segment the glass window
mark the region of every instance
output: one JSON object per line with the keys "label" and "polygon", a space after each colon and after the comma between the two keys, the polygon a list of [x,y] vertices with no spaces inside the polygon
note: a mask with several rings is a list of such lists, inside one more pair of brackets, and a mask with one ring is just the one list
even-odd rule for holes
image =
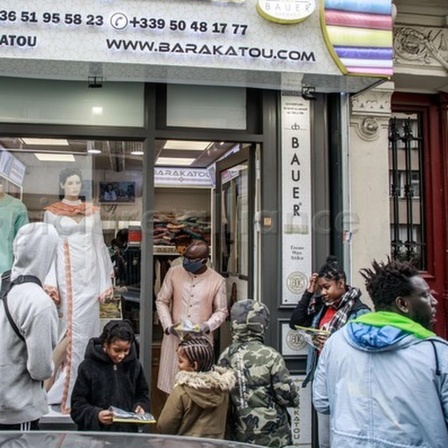
{"label": "glass window", "polygon": [[425,204],[423,187],[424,183],[423,156],[424,143],[421,130],[421,118],[419,114],[410,114],[396,113],[390,121],[389,148],[390,209],[391,219],[391,252],[393,257],[402,260],[413,260],[421,270],[425,270],[427,266],[427,258],[424,211]]}
{"label": "glass window", "polygon": [[247,128],[246,111],[246,88],[199,86],[167,85],[167,125],[171,126],[201,128],[226,129],[244,130]]}
{"label": "glass window", "polygon": [[144,118],[144,85],[137,83],[104,83],[103,88],[89,88],[88,83],[84,82],[24,79],[0,77],[0,121],[4,122],[25,123],[37,123],[110,126],[133,127],[142,127]]}
{"label": "glass window", "polygon": [[[56,260],[45,281],[45,286],[58,307],[61,320],[60,344],[55,352],[56,373],[46,384],[50,403],[63,410],[69,407],[69,398],[79,363],[83,358],[88,340],[99,335],[103,326],[111,319],[129,318],[133,324],[135,332],[139,334],[139,312],[141,256],[140,251],[143,184],[142,171],[143,144],[139,142],[121,141],[89,141],[81,139],[46,139],[8,138],[0,136],[0,203],[3,216],[20,208],[31,222],[43,221],[53,225],[60,236]],[[12,240],[18,228],[2,226],[0,238]],[[2,246],[9,264],[1,270],[10,269],[12,262],[12,246]]]}

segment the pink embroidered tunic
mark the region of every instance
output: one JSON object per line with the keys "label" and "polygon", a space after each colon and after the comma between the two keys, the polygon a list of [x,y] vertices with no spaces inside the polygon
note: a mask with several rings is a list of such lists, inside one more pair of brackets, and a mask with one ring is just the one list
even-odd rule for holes
{"label": "pink embroidered tunic", "polygon": [[[228,313],[225,278],[209,267],[204,273],[198,275],[187,272],[182,266],[175,266],[168,270],[156,300],[157,311],[163,330],[177,323],[188,320],[195,324],[208,324],[211,332],[218,328],[226,319]],[[180,341],[178,337],[164,334],[162,342],[158,380],[157,387],[166,393],[170,393],[174,383],[174,377],[178,370],[176,350]],[[213,342],[211,333],[208,338]]]}

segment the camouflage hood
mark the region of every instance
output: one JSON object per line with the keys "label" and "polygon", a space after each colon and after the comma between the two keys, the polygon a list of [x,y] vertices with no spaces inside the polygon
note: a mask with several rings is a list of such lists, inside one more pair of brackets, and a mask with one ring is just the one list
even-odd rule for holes
{"label": "camouflage hood", "polygon": [[241,342],[257,340],[263,342],[265,333],[269,323],[269,311],[267,307],[260,302],[252,300],[241,300],[234,304],[231,310],[231,328],[233,340],[235,342]]}

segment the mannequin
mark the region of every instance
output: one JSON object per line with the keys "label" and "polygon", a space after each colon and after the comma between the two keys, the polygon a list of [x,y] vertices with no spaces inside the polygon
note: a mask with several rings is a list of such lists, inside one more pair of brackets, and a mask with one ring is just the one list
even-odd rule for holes
{"label": "mannequin", "polygon": [[90,203],[82,202],[79,198],[82,185],[82,175],[78,169],[67,168],[60,173],[60,186],[64,193],[64,199],[45,208],[44,221],[54,225],[60,236],[56,260],[52,270],[46,280],[46,289],[59,307],[61,322],[63,326],[59,344],[54,353],[55,373],[52,379],[46,383],[49,404],[60,404],[62,413],[66,414],[70,412],[70,399],[78,367],[84,356],[86,345],[91,337],[97,337],[100,333],[99,302],[104,300],[113,293],[112,283],[113,269],[109,254],[103,238],[99,208]]}
{"label": "mannequin", "polygon": [[19,200],[5,193],[3,183],[0,181],[0,274],[12,268],[13,260],[13,256],[12,243],[19,229],[24,225],[28,223],[28,214],[25,205]]}

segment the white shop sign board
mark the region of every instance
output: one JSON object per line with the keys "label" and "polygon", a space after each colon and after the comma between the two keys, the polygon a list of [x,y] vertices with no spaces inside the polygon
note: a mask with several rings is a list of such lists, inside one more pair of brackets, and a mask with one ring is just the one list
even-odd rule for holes
{"label": "white shop sign board", "polygon": [[281,305],[294,306],[308,286],[308,278],[311,272],[312,264],[312,239],[311,228],[312,218],[311,195],[311,131],[309,102],[300,96],[282,94],[282,227],[282,267],[283,277],[282,300]]}
{"label": "white shop sign board", "polygon": [[[310,8],[311,14],[301,22],[285,25],[266,20],[257,11],[258,0],[228,1],[193,1],[165,0],[161,1],[113,0],[72,0],[68,2],[44,0],[2,0],[0,7],[0,57],[7,59],[33,59],[53,61],[77,61],[97,63],[140,64],[178,67],[182,66],[241,70],[342,75],[328,51],[321,29],[319,8]],[[284,8],[288,5],[283,1],[276,1],[276,8]]]}

